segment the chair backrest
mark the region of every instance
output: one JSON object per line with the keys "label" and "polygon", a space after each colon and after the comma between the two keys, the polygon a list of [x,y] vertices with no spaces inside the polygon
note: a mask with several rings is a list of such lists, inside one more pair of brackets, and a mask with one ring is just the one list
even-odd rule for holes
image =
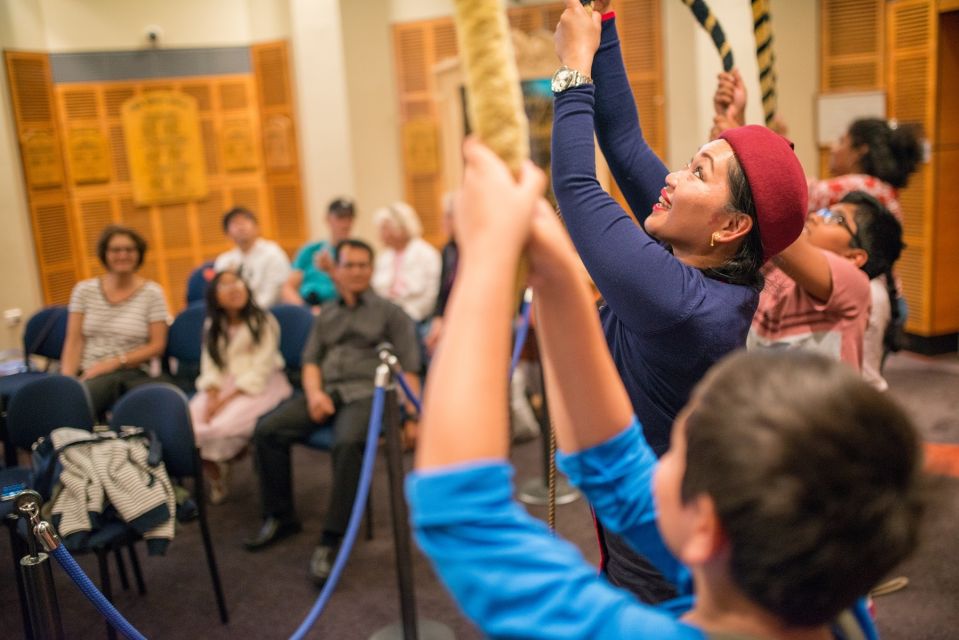
{"label": "chair backrest", "polygon": [[[195,390],[194,383],[199,374],[203,335],[203,326],[206,315],[206,307],[201,303],[196,303],[187,307],[177,315],[170,327],[168,333],[166,351],[163,360],[164,371],[168,373],[178,386],[186,392],[191,393]],[[175,372],[171,364],[171,359],[177,360]]]}
{"label": "chair backrest", "polygon": [[52,375],[39,378],[24,385],[10,398],[7,410],[7,425],[10,441],[18,448],[28,448],[40,437],[48,436],[53,429],[66,426],[87,429],[92,429],[94,422],[94,416],[88,392],[84,385],[72,377],[57,375]]}
{"label": "chair backrest", "polygon": [[280,329],[280,349],[285,361],[288,376],[294,386],[299,386],[300,370],[302,363],[301,355],[310,333],[314,319],[313,315],[307,307],[296,305],[280,304],[269,309],[277,319]]}
{"label": "chair backrest", "polygon": [[114,406],[110,424],[115,431],[124,426],[134,426],[153,431],[161,443],[164,463],[169,475],[176,478],[195,477],[198,472],[198,460],[187,398],[181,390],[171,384],[161,383],[152,383],[137,387],[121,397]]}
{"label": "chair backrest", "polygon": [[186,295],[186,302],[188,306],[198,302],[205,302],[205,295],[209,282],[212,278],[211,274],[214,262],[208,260],[193,270],[188,277]]}
{"label": "chair backrest", "polygon": [[201,304],[194,304],[187,307],[176,316],[168,331],[166,351],[167,357],[172,357],[181,362],[188,362],[199,363],[202,349],[203,331],[203,326],[206,315],[206,307]]}
{"label": "chair backrest", "polygon": [[29,355],[34,354],[53,360],[60,359],[66,336],[68,314],[68,307],[61,305],[56,305],[43,308],[34,314],[29,320],[26,325],[23,338],[25,359],[29,363]]}

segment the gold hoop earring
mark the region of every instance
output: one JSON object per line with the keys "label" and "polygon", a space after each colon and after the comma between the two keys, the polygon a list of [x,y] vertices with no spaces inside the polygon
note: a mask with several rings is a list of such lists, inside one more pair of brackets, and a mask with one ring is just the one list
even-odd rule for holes
{"label": "gold hoop earring", "polygon": [[710,247],[715,247],[717,240],[717,239],[720,235],[720,233],[718,232],[714,232],[711,236],[710,243]]}

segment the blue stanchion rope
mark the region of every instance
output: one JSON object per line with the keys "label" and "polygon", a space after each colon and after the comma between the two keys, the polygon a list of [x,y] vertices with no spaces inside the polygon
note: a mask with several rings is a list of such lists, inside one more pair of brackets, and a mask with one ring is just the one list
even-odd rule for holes
{"label": "blue stanchion rope", "polygon": [[421,400],[415,394],[405,378],[402,371],[394,371],[394,376],[405,395],[414,406],[418,414],[422,412]]}
{"label": "blue stanchion rope", "polygon": [[530,324],[530,319],[532,308],[531,302],[532,298],[532,293],[531,289],[527,289],[520,309],[519,318],[509,372],[510,381],[518,365],[521,354],[527,338]]}
{"label": "blue stanchion rope", "polygon": [[125,637],[131,640],[146,640],[146,638],[130,624],[96,587],[76,562],[62,543],[50,552],[60,564],[65,571],[75,582],[81,591],[112,626]]}
{"label": "blue stanchion rope", "polygon": [[335,588],[352,549],[363,514],[371,483],[380,429],[382,423],[386,390],[380,387],[375,388],[371,414],[364,453],[360,479],[346,532],[329,577],[311,610],[298,629],[291,635],[290,640],[302,640],[319,618]]}

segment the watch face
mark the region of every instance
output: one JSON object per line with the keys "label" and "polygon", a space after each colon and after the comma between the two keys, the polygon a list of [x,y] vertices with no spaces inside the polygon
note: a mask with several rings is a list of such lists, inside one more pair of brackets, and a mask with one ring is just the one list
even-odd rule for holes
{"label": "watch face", "polygon": [[553,92],[560,92],[568,88],[573,79],[573,70],[564,67],[557,70],[552,79],[551,88]]}

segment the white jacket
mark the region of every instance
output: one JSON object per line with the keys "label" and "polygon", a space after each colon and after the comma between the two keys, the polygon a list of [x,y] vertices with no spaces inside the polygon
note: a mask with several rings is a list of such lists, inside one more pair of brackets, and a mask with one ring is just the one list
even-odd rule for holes
{"label": "white jacket", "polygon": [[[280,329],[277,321],[271,313],[265,311],[266,321],[261,331],[259,343],[255,343],[251,332],[245,322],[238,325],[236,333],[225,344],[221,344],[221,358],[226,366],[222,369],[217,366],[210,355],[205,345],[201,353],[200,374],[196,382],[197,389],[201,391],[214,387],[221,388],[226,377],[232,374],[235,386],[246,394],[255,395],[264,391],[271,374],[284,368],[285,362],[279,350]],[[210,322],[208,318],[205,324],[205,334],[209,330]]]}

